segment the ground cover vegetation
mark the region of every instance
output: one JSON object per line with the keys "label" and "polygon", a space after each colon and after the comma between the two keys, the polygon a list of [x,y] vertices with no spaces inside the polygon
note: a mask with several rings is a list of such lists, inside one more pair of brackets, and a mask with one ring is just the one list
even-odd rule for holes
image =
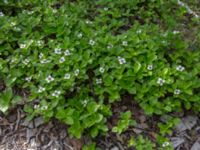
{"label": "ground cover vegetation", "polygon": [[[107,121],[113,115],[112,106],[122,100],[123,95],[128,95],[132,98],[127,101],[135,101],[148,117],[153,115],[160,116],[175,112],[190,110],[196,113],[200,112],[200,32],[198,16],[188,13],[185,7],[178,5],[177,0],[114,0],[99,0],[95,1],[87,0],[81,1],[48,0],[44,1],[38,0],[9,0],[0,2],[0,78],[1,82],[0,109],[4,114],[18,105],[23,105],[28,119],[41,115],[47,121],[52,118],[56,118],[69,126],[68,131],[71,136],[78,138],[87,133],[94,138],[99,135],[104,135],[108,132]],[[178,121],[174,118],[170,118],[168,124],[159,124],[160,131],[156,144],[151,142],[148,138],[141,136],[130,139],[129,144],[139,150],[154,147],[167,149],[171,147],[165,136]],[[119,135],[129,127],[137,125],[130,110],[121,113],[117,124],[110,130]],[[19,92],[26,91],[26,100]],[[90,145],[90,149],[96,146]]]}

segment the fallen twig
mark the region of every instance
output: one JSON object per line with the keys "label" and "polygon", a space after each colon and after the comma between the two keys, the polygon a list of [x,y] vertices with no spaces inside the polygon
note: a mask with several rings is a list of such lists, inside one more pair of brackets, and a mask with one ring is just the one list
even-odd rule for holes
{"label": "fallen twig", "polygon": [[185,7],[189,14],[192,14],[195,18],[199,18],[199,15],[191,9],[188,5],[184,3],[180,0],[177,0],[178,4],[183,7]]}
{"label": "fallen twig", "polygon": [[64,145],[70,149],[70,150],[74,150],[73,147],[72,147],[66,143],[64,141]]}
{"label": "fallen twig", "polygon": [[15,132],[17,130],[20,122],[21,118],[20,110],[18,108],[17,111],[17,119],[15,128]]}

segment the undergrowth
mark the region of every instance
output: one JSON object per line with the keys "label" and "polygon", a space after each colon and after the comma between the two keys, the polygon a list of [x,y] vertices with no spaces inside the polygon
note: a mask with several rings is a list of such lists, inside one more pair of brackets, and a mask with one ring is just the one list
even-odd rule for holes
{"label": "undergrowth", "polygon": [[[48,0],[49,1],[31,0],[5,0],[0,2],[0,79],[4,86],[0,95],[0,110],[5,113],[14,106],[24,104],[24,109],[28,114],[28,119],[32,119],[34,116],[41,115],[47,120],[52,118],[56,118],[68,125],[70,135],[79,138],[86,132],[93,137],[95,137],[100,134],[104,134],[108,131],[107,120],[112,115],[112,111],[111,107],[116,101],[120,101],[122,96],[128,94],[134,98],[129,100],[137,102],[147,115],[160,115],[187,110],[200,111],[200,59],[199,42],[200,38],[199,25],[199,19],[187,13],[185,8],[178,5],[176,0],[171,0],[167,1],[161,0],[116,0],[80,1]],[[117,125],[113,127],[113,131],[119,134],[131,126],[137,123],[131,119],[131,114],[129,110],[118,117],[121,118]],[[25,100],[12,91],[17,88],[28,92],[28,100]],[[140,136],[131,142],[134,147],[135,142],[140,143],[149,142],[149,140]],[[159,143],[162,147],[163,141]],[[149,143],[152,147],[156,145]],[[185,28],[189,28],[189,33]]]}

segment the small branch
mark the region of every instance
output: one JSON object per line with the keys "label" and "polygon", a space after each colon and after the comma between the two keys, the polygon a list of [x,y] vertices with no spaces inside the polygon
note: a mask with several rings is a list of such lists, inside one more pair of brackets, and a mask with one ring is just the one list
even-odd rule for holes
{"label": "small branch", "polygon": [[177,0],[178,4],[183,7],[185,7],[189,14],[192,14],[195,18],[199,18],[199,15],[191,9],[188,5],[184,3],[180,0]]}
{"label": "small branch", "polygon": [[20,111],[21,110],[17,109],[17,122],[16,120],[15,132],[17,130],[20,122],[21,116]]}

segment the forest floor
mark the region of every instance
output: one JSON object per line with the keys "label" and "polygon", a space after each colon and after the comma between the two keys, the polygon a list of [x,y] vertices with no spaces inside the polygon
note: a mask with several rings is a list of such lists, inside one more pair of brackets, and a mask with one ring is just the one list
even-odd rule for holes
{"label": "forest floor", "polygon": [[[132,101],[128,105],[126,100],[122,100],[122,101],[116,104],[112,108],[113,116],[109,119],[107,124],[110,130],[117,122],[117,116],[119,116],[120,112],[124,112],[127,110],[131,110],[134,118],[138,123],[136,127],[131,127],[125,132],[120,135],[115,134],[110,131],[104,136],[99,136],[94,140],[89,137],[85,135],[80,139],[71,138],[66,131],[68,127],[64,124],[54,119],[46,123],[41,117],[37,117],[31,121],[26,121],[26,115],[21,106],[19,106],[13,110],[9,112],[6,116],[0,113],[0,150],[81,150],[83,146],[89,144],[87,143],[95,142],[98,147],[103,150],[134,150],[134,148],[128,146],[128,141],[131,136],[143,134],[156,143],[155,139],[156,134],[160,132],[157,126],[158,122],[165,122],[166,120],[165,116],[160,117],[158,116],[147,117],[137,104]],[[172,133],[168,137],[172,143],[175,150],[200,150],[200,114],[195,114],[192,112],[185,111],[185,112],[176,114],[174,113],[168,115],[179,118],[180,120],[179,124],[173,129]],[[183,31],[188,40],[193,40],[191,33],[197,32],[197,28],[192,28],[193,32],[192,32],[186,28]],[[199,13],[199,8],[194,6],[191,8]],[[192,3],[194,1],[188,1],[188,3]]]}
{"label": "forest floor", "polygon": [[[143,112],[137,105],[132,103],[128,106],[132,108],[132,112],[138,124],[136,127],[130,127],[127,131],[120,135],[117,135],[111,132],[108,132],[107,135],[97,137],[95,141],[85,135],[80,139],[70,138],[67,132],[67,126],[57,120],[53,119],[46,124],[40,116],[31,121],[26,121],[26,115],[20,106],[18,108],[10,112],[7,116],[1,115],[0,118],[0,149],[3,150],[81,150],[83,146],[89,144],[87,143],[95,142],[100,149],[107,150],[135,150],[131,147],[128,148],[128,141],[131,136],[142,134],[146,136],[156,143],[155,138],[157,132],[159,131],[156,125],[159,122],[165,122],[166,118],[164,117],[156,117],[158,116],[147,117]],[[176,150],[200,150],[200,117],[189,112],[185,113],[175,114],[171,114],[171,116],[180,118],[180,123],[174,128],[172,133],[168,137]],[[108,127],[111,128],[115,124],[117,120],[116,116],[122,111],[126,111],[128,109],[123,103],[119,103],[112,107],[114,113],[112,117],[108,120]]]}

